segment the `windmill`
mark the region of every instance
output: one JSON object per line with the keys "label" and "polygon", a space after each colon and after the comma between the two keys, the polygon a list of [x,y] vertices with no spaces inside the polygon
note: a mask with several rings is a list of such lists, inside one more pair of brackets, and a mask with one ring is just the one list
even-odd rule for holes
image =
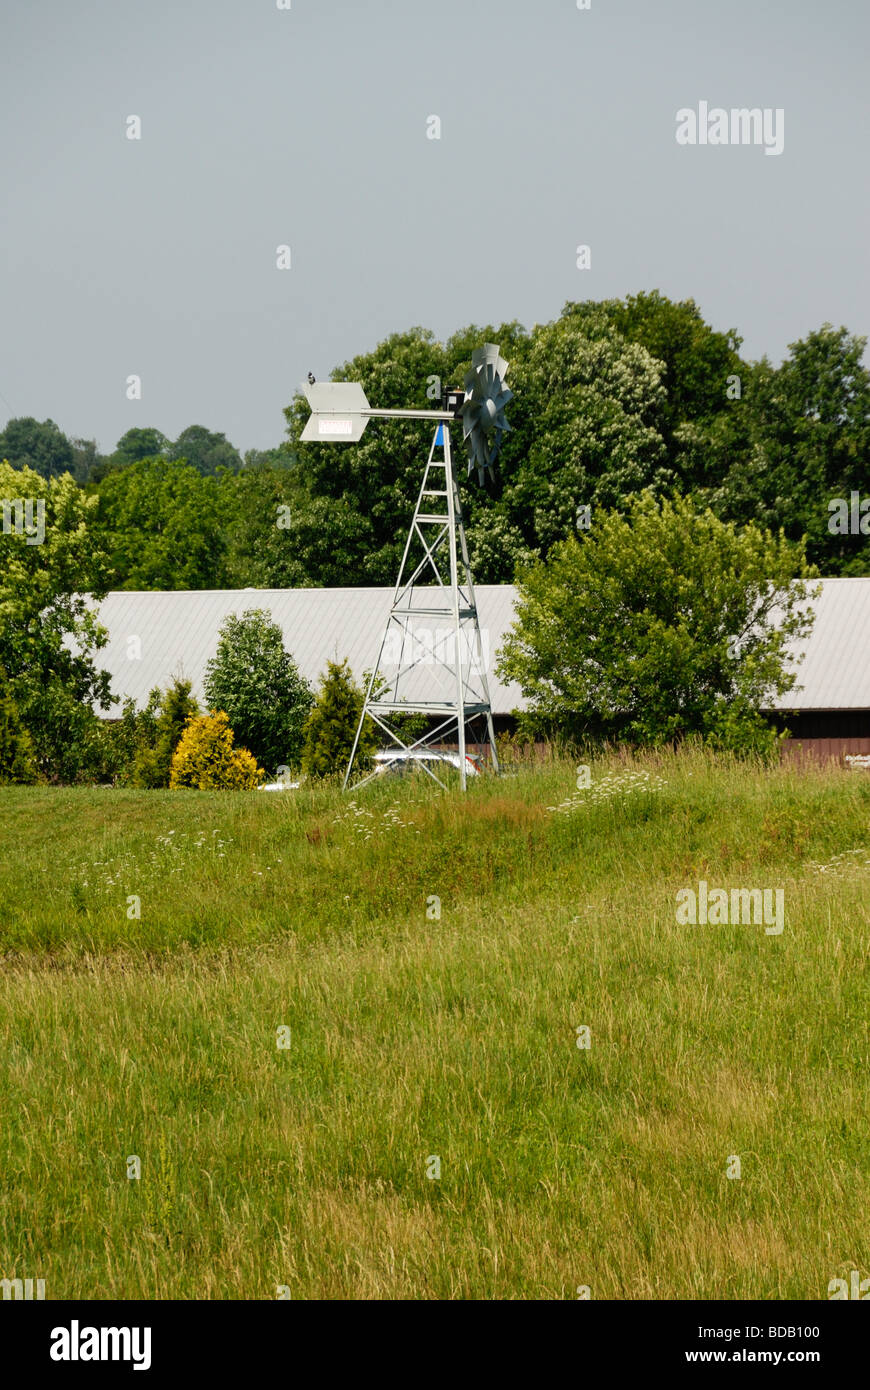
{"label": "windmill", "polygon": [[[494,771],[499,772],[484,654],[460,500],[451,451],[450,424],[461,418],[470,474],[476,468],[481,485],[491,472],[508,425],[504,412],[513,393],[503,385],[508,366],[496,345],[486,344],[475,351],[461,390],[443,392],[441,410],[377,409],[370,406],[360,383],[316,383],[302,386],[312,412],[300,438],[305,442],[358,442],[372,417],[437,421],[376,662],[368,681],[364,704],[344,782],[349,783],[365,718],[369,716],[399,754],[420,755],[419,766],[443,788],[444,784],[421,755],[455,736],[461,789],[465,790],[467,777],[467,730],[482,727]],[[429,726],[419,738],[406,733],[404,715],[425,715]],[[377,774],[369,773],[359,785]]]}

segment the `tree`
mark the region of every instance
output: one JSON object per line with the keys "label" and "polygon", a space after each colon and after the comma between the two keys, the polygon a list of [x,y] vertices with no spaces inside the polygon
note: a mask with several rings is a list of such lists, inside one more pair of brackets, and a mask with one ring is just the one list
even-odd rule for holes
{"label": "tree", "polygon": [[[474,349],[486,340],[498,342],[510,365],[509,384],[516,393],[508,412],[510,426],[493,479],[484,489],[467,476],[460,427],[453,429],[454,459],[478,582],[511,581],[515,566],[574,532],[578,506],[612,507],[646,486],[665,494],[679,477],[667,453],[667,395],[662,379],[667,367],[644,346],[621,332],[614,319],[619,300],[603,304],[567,305],[560,319],[527,332],[515,323],[464,328],[441,345],[428,330],[417,328],[389,337],[371,353],[359,356],[332,373],[337,380],[360,380],[370,400],[382,405],[432,407],[438,386],[462,385]],[[415,421],[382,421],[354,447],[299,443],[308,412],[307,402],[299,395],[285,413],[295,454],[299,492],[328,502],[315,546],[293,548],[314,583],[384,584],[395,580],[428,443],[426,431]],[[712,334],[692,304],[672,307],[671,318],[697,319],[707,335]],[[635,308],[640,318],[666,317],[669,300]],[[303,532],[309,511],[301,497],[296,505]],[[339,529],[338,544],[329,546],[333,528]],[[342,573],[342,579],[323,578],[325,571]]]}
{"label": "tree", "polygon": [[[432,435],[430,427],[418,421],[382,420],[370,426],[359,445],[340,447],[330,444],[302,444],[299,439],[310,410],[301,392],[285,411],[295,462],[292,473],[298,492],[298,524],[306,563],[312,566],[308,583],[385,584],[394,583]],[[360,381],[371,403],[384,407],[432,408],[440,403],[432,394],[439,386],[460,385],[470,365],[471,349],[486,339],[500,343],[508,358],[525,336],[518,324],[507,324],[499,328],[471,326],[441,345],[430,331],[418,327],[389,336],[370,353],[360,355],[336,369],[332,379]],[[472,494],[465,481],[460,447],[456,447],[457,469],[464,492]],[[461,429],[453,437],[461,440]]]}
{"label": "tree", "polygon": [[257,760],[270,768],[297,765],[301,751],[304,725],[313,700],[313,693],[284,646],[282,629],[265,610],[251,609],[240,615],[230,614],[221,627],[216,654],[206,665],[204,691],[210,708],[225,710],[236,737],[242,738]]}
{"label": "tree", "polygon": [[662,744],[698,734],[716,746],[767,751],[777,737],[760,713],[766,701],[791,689],[796,677],[786,669],[786,643],[808,632],[811,620],[799,607],[807,589],[801,581],[815,573],[806,564],[802,547],[748,525],[741,533],[685,499],[660,501],[647,492],[632,501],[627,515],[605,514],[587,535],[558,544],[548,559],[525,570],[520,577],[517,620],[502,649],[497,668],[505,680],[517,680],[532,706],[531,724],[589,741],[622,740],[639,745]]}
{"label": "tree", "polygon": [[227,714],[223,711],[215,711],[207,716],[190,718],[171,760],[169,787],[173,789],[187,787],[202,790],[218,789],[251,790],[257,787],[265,774],[247,748],[234,748],[234,736]]}
{"label": "tree", "polygon": [[102,599],[108,586],[107,558],[93,527],[96,499],[83,494],[69,474],[47,480],[28,468],[18,470],[0,462],[0,499],[10,499],[10,516],[15,519],[14,501],[31,506],[31,526],[23,509],[23,526],[0,530],[0,664],[5,670],[22,719],[31,736],[39,771],[47,777],[73,781],[85,769],[99,725],[93,706],[108,709],[113,701],[108,673],[98,670],[93,658],[108,636],[98,622],[92,599]]}
{"label": "tree", "polygon": [[[330,660],[315,703],[305,724],[302,769],[306,775],[319,778],[344,773],[347,767],[364,702],[364,693],[355,683],[347,660],[339,664]],[[367,719],[362,731],[358,751],[360,766],[365,766],[377,746],[377,735],[372,721]]]}
{"label": "tree", "polygon": [[[745,366],[739,355],[741,340],[734,329],[719,333],[706,323],[693,299],[674,302],[656,290],[617,300],[604,301],[601,306],[624,339],[643,347],[662,364],[661,382],[666,396],[661,412],[662,428],[668,449],[680,425],[686,421],[707,422],[729,409],[730,402],[728,391],[729,378],[741,374]],[[566,306],[565,314],[586,306]]]}
{"label": "tree", "polygon": [[81,485],[99,479],[109,462],[108,458],[100,454],[97,447],[96,440],[88,440],[75,438],[70,441],[72,453],[71,471],[76,481]]}
{"label": "tree", "polygon": [[26,784],[36,781],[36,769],[31,738],[24,726],[14,699],[12,691],[4,671],[0,667],[0,783],[11,783]]}
{"label": "tree", "polygon": [[242,465],[244,470],[272,469],[287,469],[294,464],[295,458],[287,443],[285,442],[275,447],[264,450],[253,448],[245,451]]}
{"label": "tree", "polygon": [[169,447],[169,442],[164,434],[154,427],[134,427],[127,431],[119,440],[111,457],[114,464],[122,467],[142,459],[151,459],[161,456],[166,457]]}
{"label": "tree", "polygon": [[224,580],[223,561],[225,545],[218,480],[203,477],[190,464],[158,458],[144,458],[107,473],[96,489],[99,500],[97,523],[110,557],[114,588],[140,590],[221,588]]}
{"label": "tree", "polygon": [[150,692],[146,705],[141,709],[137,708],[136,701],[130,695],[123,699],[119,716],[112,720],[104,722],[102,733],[103,759],[99,774],[99,780],[123,786],[147,784],[139,778],[137,767],[139,759],[152,751],[156,738],[156,727],[161,695],[158,688]]}
{"label": "tree", "polygon": [[18,417],[9,420],[0,435],[0,459],[5,459],[18,469],[30,468],[46,480],[72,471],[74,467],[74,452],[69,440],[52,420],[38,421],[32,417]]}
{"label": "tree", "polygon": [[[758,521],[794,540],[809,533],[808,557],[845,574],[870,572],[870,542],[829,533],[827,502],[861,486],[867,470],[869,376],[860,361],[864,341],[827,326],[792,348],[792,358],[778,370],[741,359],[738,333],[712,329],[693,300],[676,302],[655,291],[612,300],[567,303],[558,319],[525,332],[518,324],[465,328],[441,344],[423,327],[394,335],[335,370],[332,379],[361,381],[370,401],[387,406],[432,406],[437,385],[461,385],[474,348],[485,340],[498,342],[510,363],[510,426],[493,477],[483,489],[465,478],[459,428],[453,430],[455,461],[477,581],[502,583],[513,578],[514,568],[576,532],[579,509],[619,509],[646,488],[663,498],[676,490],[698,493],[723,520]],[[273,525],[274,511],[261,508],[257,547],[238,546],[239,566],[289,584],[389,584],[395,579],[428,442],[426,428],[413,421],[378,421],[356,446],[299,442],[310,409],[300,393],[285,411],[293,457],[284,486],[292,494],[291,523],[279,534]],[[243,538],[242,515],[233,525]]]}
{"label": "tree", "polygon": [[167,450],[167,457],[173,460],[186,460],[202,475],[214,475],[219,469],[224,468],[235,471],[242,467],[242,460],[238,452],[222,433],[213,432],[200,425],[192,425],[183,430],[174,443]]}
{"label": "tree", "polygon": [[593,515],[603,508],[620,507],[629,496],[650,487],[660,494],[673,488],[677,476],[667,463],[661,417],[666,397],[661,382],[661,365],[644,347],[624,341],[604,312],[576,314],[567,311],[556,323],[536,327],[528,350],[511,373],[516,399],[511,404],[511,427],[499,466],[504,478],[502,502],[506,517],[530,549],[545,554],[552,544],[576,532],[578,507],[591,506]]}
{"label": "tree", "polygon": [[130,780],[132,785],[145,788],[164,788],[169,786],[172,758],[189,720],[199,715],[199,704],[192,695],[191,681],[175,680],[166,692],[152,691],[143,723],[147,735],[140,742],[133,762]]}
{"label": "tree", "polygon": [[870,373],[861,360],[868,340],[828,324],[789,346],[789,355],[777,370],[764,360],[748,375],[748,388],[728,435],[716,438],[716,446],[729,448],[728,470],[717,469],[724,480],[710,495],[710,504],[721,516],[741,522],[755,519],[767,528],[781,528],[793,540],[807,535],[807,556],[827,573],[860,574],[870,573],[870,540],[864,532],[842,534],[830,528],[830,503],[837,498],[848,500],[853,490],[866,497],[870,446]]}
{"label": "tree", "polygon": [[263,468],[223,477],[221,486],[227,541],[226,570],[228,581],[236,587],[249,586],[273,588],[346,585],[363,568],[369,548],[373,544],[371,523],[345,499],[312,498],[287,470]]}

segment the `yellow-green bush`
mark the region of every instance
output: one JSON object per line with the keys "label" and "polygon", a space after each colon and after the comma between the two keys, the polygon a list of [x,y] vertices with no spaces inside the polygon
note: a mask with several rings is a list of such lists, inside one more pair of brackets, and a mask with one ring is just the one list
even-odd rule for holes
{"label": "yellow-green bush", "polygon": [[234,747],[234,737],[228,716],[224,711],[215,711],[206,716],[189,718],[171,761],[169,788],[192,787],[200,789],[254,789],[266,774],[247,749]]}

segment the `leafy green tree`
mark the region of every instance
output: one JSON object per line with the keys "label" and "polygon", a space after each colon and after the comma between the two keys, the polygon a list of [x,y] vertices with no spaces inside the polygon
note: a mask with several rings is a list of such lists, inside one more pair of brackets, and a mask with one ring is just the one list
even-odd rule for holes
{"label": "leafy green tree", "polygon": [[477,581],[491,584],[512,583],[517,569],[530,563],[540,552],[527,543],[518,525],[508,517],[506,503],[500,500],[493,505],[476,509],[472,520],[466,524],[466,536],[472,573]]}
{"label": "leafy green tree", "polygon": [[[601,306],[624,339],[644,347],[662,366],[661,383],[666,395],[660,414],[663,435],[669,452],[678,428],[686,421],[707,422],[727,411],[730,403],[729,379],[742,373],[746,367],[739,355],[741,340],[733,328],[724,333],[715,330],[705,322],[694,300],[674,302],[656,290],[617,300],[604,301]],[[586,306],[566,306],[566,314]],[[684,480],[690,487],[696,480],[689,478]]]}
{"label": "leafy green tree", "polygon": [[100,454],[95,439],[88,440],[75,438],[71,440],[72,458],[71,471],[75,479],[80,485],[84,485],[98,477],[109,462],[108,458]]}
{"label": "leafy green tree", "polygon": [[[285,411],[295,463],[292,474],[299,490],[298,523],[306,565],[311,566],[308,582],[353,585],[394,583],[432,435],[429,426],[413,421],[379,421],[370,426],[359,445],[301,444],[300,436],[309,413],[308,403],[300,393]],[[498,342],[509,358],[525,337],[519,325],[509,324],[497,328],[472,326],[440,345],[429,330],[415,328],[389,336],[370,353],[361,355],[337,368],[332,379],[360,381],[371,403],[385,407],[433,408],[437,386],[460,385],[470,365],[471,350],[485,339]],[[452,433],[463,492],[470,497],[462,463],[461,428]],[[335,545],[330,540],[333,529],[337,532]]]}
{"label": "leafy green tree", "polygon": [[38,421],[32,417],[18,417],[9,420],[0,435],[0,459],[5,459],[15,467],[21,469],[31,469],[42,477],[48,479],[72,472],[74,468],[74,450],[69,440],[52,420]]}
{"label": "leafy green tree", "polygon": [[227,549],[225,568],[229,584],[238,587],[290,588],[348,585],[364,566],[373,535],[372,525],[348,500],[309,496],[289,471],[263,467],[221,479],[221,490]]}
{"label": "leafy green tree", "polygon": [[200,425],[191,425],[184,430],[166,452],[166,456],[173,460],[185,460],[204,476],[214,475],[219,469],[224,468],[236,471],[242,466],[241,456],[232,444],[228,442],[224,434],[213,432]]}
{"label": "leafy green tree", "polygon": [[203,685],[209,709],[226,711],[235,735],[242,740],[258,761],[270,769],[298,764],[302,746],[304,724],[313,700],[313,693],[284,646],[282,629],[265,610],[251,609],[240,615],[230,614],[221,626],[216,655],[208,662]]}
{"label": "leafy green tree", "polygon": [[218,480],[203,477],[190,464],[158,458],[143,458],[106,475],[96,489],[99,500],[97,524],[110,558],[114,588],[137,590],[167,590],[223,588],[225,539]]}
{"label": "leafy green tree", "polygon": [[727,468],[716,469],[723,482],[709,494],[710,505],[723,517],[741,522],[753,519],[769,529],[782,528],[788,538],[807,537],[807,557],[829,574],[870,574],[870,538],[863,533],[841,535],[830,529],[830,503],[837,498],[848,500],[853,489],[863,498],[868,495],[868,464],[870,460],[870,375],[862,360],[867,340],[827,324],[790,346],[789,355],[777,370],[764,360],[750,372],[743,399],[731,418],[729,431],[714,437],[714,447],[727,451]]}
{"label": "leafy green tree", "polygon": [[96,499],[83,494],[69,474],[47,480],[29,468],[17,470],[4,462],[0,464],[0,499],[29,499],[33,509],[33,535],[14,528],[0,530],[0,662],[7,674],[21,717],[32,738],[39,772],[47,778],[70,781],[86,773],[100,728],[93,707],[111,708],[110,676],[96,667],[95,656],[107,639],[90,598],[101,599],[107,590],[107,559],[93,525]]}
{"label": "leafy green tree", "polygon": [[517,621],[502,650],[497,667],[505,679],[518,681],[532,708],[531,724],[581,740],[623,740],[640,746],[667,743],[697,734],[713,744],[742,751],[769,751],[777,735],[759,712],[771,697],[784,695],[796,681],[786,666],[786,643],[808,631],[812,619],[799,609],[807,587],[791,580],[812,577],[801,547],[749,525],[740,532],[685,499],[658,501],[647,492],[631,502],[626,515],[606,513],[586,536],[557,544],[546,562],[538,562],[520,575]]}
{"label": "leafy green tree", "polygon": [[14,699],[12,690],[4,671],[0,667],[0,783],[11,783],[26,784],[36,781],[36,768],[31,737],[24,726]]}
{"label": "leafy green tree", "polygon": [[500,467],[505,479],[502,499],[505,515],[530,550],[546,553],[550,546],[576,531],[578,507],[591,506],[594,517],[601,508],[619,507],[630,495],[650,487],[660,494],[674,487],[676,473],[668,467],[661,425],[665,394],[661,381],[661,364],[642,346],[625,342],[604,313],[577,315],[566,313],[557,322],[535,328],[528,352],[522,356],[512,377],[517,400],[511,403],[511,426]]}
{"label": "leafy green tree", "polygon": [[103,759],[96,780],[124,786],[137,785],[133,772],[140,756],[152,749],[156,738],[156,724],[161,695],[159,688],[151,691],[146,706],[139,710],[134,699],[128,696],[123,699],[119,716],[103,723],[102,734]]}
{"label": "leafy green tree", "polygon": [[296,459],[287,444],[284,443],[274,448],[264,450],[254,449],[246,450],[243,459],[243,470],[274,469],[285,469],[291,467]]}
{"label": "leafy green tree", "polygon": [[132,767],[130,779],[132,785],[144,788],[164,788],[169,786],[172,758],[190,719],[198,716],[200,712],[198,703],[192,694],[192,685],[190,681],[175,680],[166,692],[152,691],[147,707],[140,722],[140,735]]}
{"label": "leafy green tree", "polygon": [[[347,660],[340,663],[329,661],[316,700],[305,725],[302,770],[306,775],[317,778],[343,774],[347,767],[364,702],[364,693],[355,683]],[[367,719],[362,729],[358,750],[359,766],[364,768],[377,747],[377,732],[371,720]]]}
{"label": "leafy green tree", "polygon": [[[510,364],[508,383],[516,393],[508,411],[510,426],[492,482],[483,489],[467,477],[460,427],[453,430],[454,454],[477,581],[508,582],[517,566],[574,532],[579,507],[612,508],[647,487],[664,496],[681,481],[694,486],[696,476],[683,477],[687,464],[705,465],[700,449],[692,453],[680,432],[698,419],[706,429],[727,408],[726,387],[729,373],[740,366],[737,337],[710,329],[691,300],[677,305],[657,293],[599,303],[567,304],[558,320],[526,332],[516,323],[494,327],[468,326],[442,344],[421,327],[390,336],[371,353],[360,355],[333,372],[334,380],[360,380],[370,399],[386,406],[432,406],[435,386],[462,385],[474,349],[484,340],[497,341]],[[294,563],[314,583],[386,584],[395,579],[420,478],[428,431],[411,421],[378,421],[355,447],[299,443],[309,406],[300,394],[285,413],[296,462],[297,499],[294,513],[303,544],[293,547]],[[305,505],[304,496],[326,503],[321,514]],[[307,546],[305,532],[311,515],[315,521]],[[294,572],[285,582],[299,583]]]}
{"label": "leafy green tree", "polygon": [[169,442],[162,432],[152,427],[134,427],[127,431],[119,440],[111,457],[114,464],[122,467],[140,460],[168,456]]}

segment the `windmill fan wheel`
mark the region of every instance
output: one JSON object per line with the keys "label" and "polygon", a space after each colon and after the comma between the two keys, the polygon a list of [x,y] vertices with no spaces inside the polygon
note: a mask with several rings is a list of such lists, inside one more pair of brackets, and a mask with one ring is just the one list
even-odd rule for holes
{"label": "windmill fan wheel", "polygon": [[464,379],[465,397],[461,410],[463,421],[463,435],[469,454],[468,475],[477,466],[480,483],[484,483],[487,472],[491,471],[500,449],[503,435],[510,429],[503,410],[514,394],[503,384],[509,364],[501,355],[497,345],[487,343],[472,353],[472,367]]}

